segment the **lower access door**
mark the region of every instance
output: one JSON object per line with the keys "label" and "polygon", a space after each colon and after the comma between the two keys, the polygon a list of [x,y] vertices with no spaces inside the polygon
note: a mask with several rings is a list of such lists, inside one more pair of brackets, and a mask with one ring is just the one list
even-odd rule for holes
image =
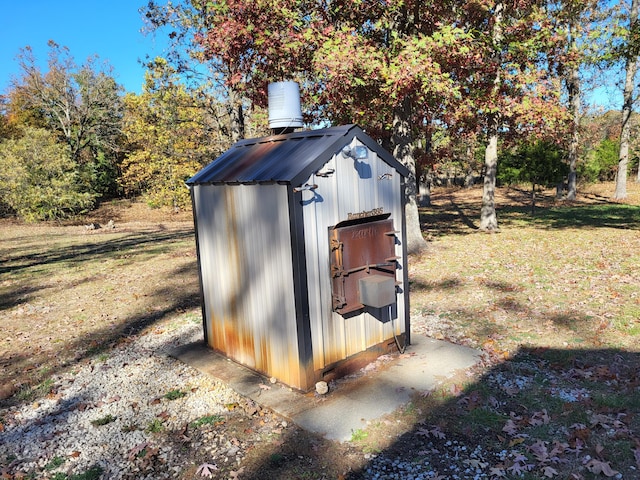
{"label": "lower access door", "polygon": [[393,227],[393,221],[389,218],[372,217],[342,222],[329,229],[333,310],[344,315],[364,309],[365,305],[379,307],[395,303],[395,282],[398,257],[395,256],[396,232]]}

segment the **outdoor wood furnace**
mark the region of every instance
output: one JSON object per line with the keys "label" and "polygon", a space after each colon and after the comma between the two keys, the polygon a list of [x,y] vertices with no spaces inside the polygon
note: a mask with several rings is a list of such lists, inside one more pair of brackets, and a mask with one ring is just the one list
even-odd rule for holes
{"label": "outdoor wood furnace", "polygon": [[409,312],[404,194],[404,183],[408,170],[354,124],[318,130],[298,132],[240,141],[188,181],[192,196],[202,300],[204,339],[210,347],[245,366],[300,390],[311,390],[317,381],[339,377],[409,342]]}

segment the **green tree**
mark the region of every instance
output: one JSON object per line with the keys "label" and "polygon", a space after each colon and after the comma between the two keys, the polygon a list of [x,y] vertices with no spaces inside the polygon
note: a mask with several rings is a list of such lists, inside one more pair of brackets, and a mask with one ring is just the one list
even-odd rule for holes
{"label": "green tree", "polygon": [[[207,107],[211,117],[215,119],[217,127],[217,136],[224,137],[224,141],[234,143],[244,138],[265,135],[269,132],[264,121],[261,125],[255,123],[262,115],[261,109],[251,108],[249,102],[244,98],[242,89],[226,83],[224,79],[232,75],[233,67],[217,59],[207,57],[204,53],[204,47],[194,39],[201,38],[208,29],[208,17],[201,15],[196,2],[169,2],[164,5],[151,0],[143,8],[146,33],[154,35],[168,32],[167,39],[168,47],[165,54],[165,59],[180,76],[181,83],[188,93],[204,102],[209,99]],[[150,70],[154,70],[155,58],[146,63]]]}
{"label": "green tree", "polygon": [[548,141],[540,140],[520,145],[513,153],[502,156],[498,176],[499,181],[510,183],[519,182],[527,182],[531,184],[531,213],[535,211],[535,193],[538,186],[547,187],[555,185],[567,174],[568,166],[565,161],[566,153],[555,144]]}
{"label": "green tree", "polygon": [[588,182],[605,181],[615,180],[617,172],[619,159],[619,141],[607,138],[604,138],[596,147],[587,153],[585,161],[580,165],[579,170],[582,179]]}
{"label": "green tree", "polygon": [[22,75],[13,87],[11,96],[22,110],[31,113],[23,115],[25,123],[31,126],[43,126],[57,133],[60,139],[66,143],[72,158],[78,169],[79,181],[85,192],[101,194],[114,193],[117,156],[120,150],[123,104],[120,96],[121,88],[115,81],[108,66],[99,69],[95,58],[90,58],[81,66],[76,65],[67,48],[50,41],[50,49],[47,73],[41,73],[31,49],[27,46],[18,57]]}
{"label": "green tree", "polygon": [[584,111],[583,106],[584,94],[594,82],[593,71],[598,60],[607,46],[610,10],[605,0],[550,0],[547,9],[552,20],[553,31],[557,34],[558,55],[556,56],[555,71],[565,87],[569,120],[566,143],[567,147],[568,178],[566,199],[575,200],[577,192],[578,171],[582,145],[585,140],[580,138],[584,132],[581,126]]}
{"label": "green tree", "polygon": [[189,191],[185,184],[186,180],[228,147],[230,143],[222,144],[211,141],[212,133],[208,119],[206,104],[188,94],[179,81],[175,72],[164,59],[158,58],[153,69],[147,72],[142,95],[128,94],[125,98],[126,112],[123,131],[130,149],[121,166],[122,172],[121,182],[126,194],[131,195],[143,194],[150,206],[170,206],[174,208],[183,208],[190,205]]}
{"label": "green tree", "polygon": [[498,226],[495,204],[495,190],[498,165],[498,149],[501,144],[508,147],[520,140],[535,137],[541,138],[564,135],[565,129],[566,111],[560,102],[560,86],[549,73],[550,69],[558,54],[557,34],[554,30],[543,1],[510,2],[501,0],[466,2],[464,15],[465,26],[474,36],[474,44],[461,76],[462,90],[467,93],[460,102],[459,115],[466,117],[461,120],[485,139],[483,198],[480,216],[480,229],[487,231],[497,230]]}
{"label": "green tree", "polygon": [[94,196],[82,190],[79,180],[75,163],[71,157],[68,147],[58,142],[53,134],[47,130],[26,127],[22,138],[6,140],[0,143],[0,203],[7,205],[20,217],[27,221],[52,220],[65,218],[91,208],[94,202]]}

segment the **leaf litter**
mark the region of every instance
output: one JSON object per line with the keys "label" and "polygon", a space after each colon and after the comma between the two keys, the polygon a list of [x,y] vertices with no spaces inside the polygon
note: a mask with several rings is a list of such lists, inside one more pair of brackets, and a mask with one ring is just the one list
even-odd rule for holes
{"label": "leaf litter", "polygon": [[[435,237],[429,255],[410,261],[410,279],[412,283],[412,319],[417,333],[480,348],[485,356],[478,370],[443,383],[439,391],[417,392],[412,406],[371,427],[363,444],[337,446],[319,439],[305,439],[302,431],[294,434],[270,422],[265,429],[279,439],[263,445],[273,445],[279,462],[262,462],[269,452],[244,439],[256,427],[253,421],[244,429],[226,423],[239,446],[253,444],[242,465],[225,471],[223,478],[250,478],[261,468],[273,478],[297,478],[312,472],[311,478],[441,478],[570,478],[637,478],[640,461],[638,326],[638,243],[637,226],[630,229],[547,229],[513,224],[496,236],[480,236],[471,232]],[[9,312],[15,323],[21,316],[56,315],[62,308],[55,300],[30,301]],[[131,458],[143,469],[154,468],[162,460],[154,455],[157,445],[151,441]],[[121,284],[131,295],[128,302],[138,303],[149,297],[126,274]],[[202,464],[217,465],[204,453],[191,456],[197,462],[185,466],[181,478],[190,478]],[[181,428],[181,448],[193,448],[204,432],[190,432],[187,437]],[[457,198],[472,218],[478,203],[468,192]],[[10,338],[36,343],[37,329],[25,336],[12,331]],[[199,471],[217,476],[220,472],[208,467]],[[118,312],[109,312],[107,323],[122,315]],[[12,422],[11,416],[1,416],[0,426]],[[110,287],[94,296],[100,303]],[[15,463],[1,459],[3,471]],[[197,280],[187,282],[197,292]],[[76,310],[81,313],[91,310],[86,305]],[[165,431],[154,438],[173,434]],[[194,257],[180,254],[175,259]],[[254,418],[261,418],[255,409]]]}

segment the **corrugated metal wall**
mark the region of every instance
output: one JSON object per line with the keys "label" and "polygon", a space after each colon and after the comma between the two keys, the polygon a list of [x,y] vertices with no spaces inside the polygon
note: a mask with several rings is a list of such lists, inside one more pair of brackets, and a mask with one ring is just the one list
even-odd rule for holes
{"label": "corrugated metal wall", "polygon": [[[396,230],[402,231],[401,176],[373,152],[369,152],[369,158],[365,160],[355,160],[338,153],[319,172],[335,171],[328,176],[313,175],[306,183],[319,185],[315,191],[303,192],[303,204],[310,316],[313,350],[314,369],[319,370],[393,337],[392,321],[383,322],[367,313],[346,317],[332,311],[328,231],[329,227],[348,219],[348,215],[381,208],[386,213],[390,213]],[[400,292],[392,312],[396,334],[404,333],[404,300]],[[400,266],[396,273],[396,279],[402,282],[402,260],[399,260]],[[398,241],[395,254],[402,259],[402,247]],[[354,139],[352,145],[360,144]]]}
{"label": "corrugated metal wall", "polygon": [[272,375],[290,385],[299,386],[301,376],[298,352],[291,246],[290,225],[286,185],[273,184],[231,185],[204,185],[193,186],[193,198],[197,219],[199,256],[205,309],[205,326],[210,346],[224,353],[231,358],[258,371]]}

